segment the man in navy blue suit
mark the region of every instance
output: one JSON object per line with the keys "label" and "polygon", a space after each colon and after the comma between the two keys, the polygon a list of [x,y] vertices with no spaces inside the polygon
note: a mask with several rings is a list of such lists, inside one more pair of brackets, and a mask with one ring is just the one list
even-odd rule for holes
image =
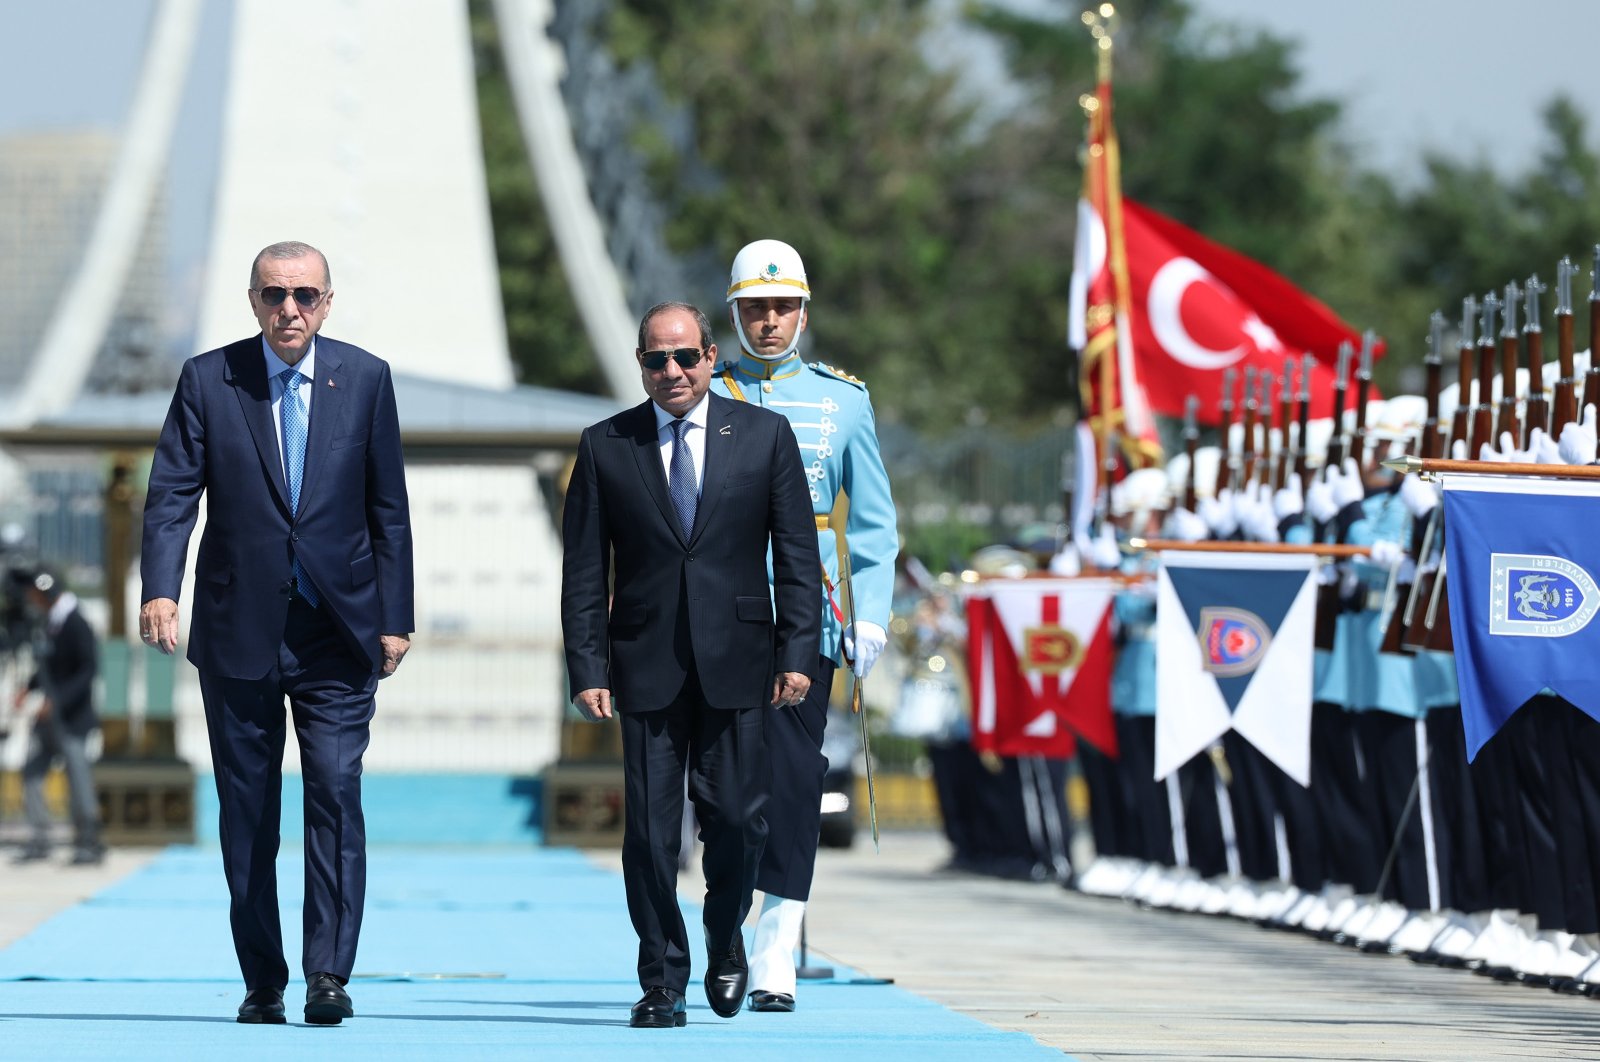
{"label": "man in navy blue suit", "polygon": [[241,1023],[283,1024],[287,969],[279,920],[276,875],[287,699],[299,746],[305,793],[305,879],[303,969],[307,982],[306,1019],[313,1024],[336,1024],[354,1012],[345,987],[352,970],[364,903],[366,861],[360,778],[378,680],[393,673],[408,650],[413,623],[412,537],[393,384],[388,364],[362,349],[318,335],[334,299],[327,260],[311,245],[286,241],[262,249],[252,264],[248,295],[261,333],[186,361],[153,459],[143,521],[141,634],[145,643],[171,655],[179,641],[178,599],[188,545],[202,494],[207,496],[207,520],[198,551],[187,656],[199,672],[220,807],[220,832],[234,943],[248,994],[237,1015]]}
{"label": "man in navy blue suit", "polygon": [[[690,944],[676,896],[685,778],[702,828],[707,1001],[720,1016],[733,1017],[743,1004],[748,973],[741,928],[748,912],[767,829],[763,811],[771,786],[766,734],[768,710],[802,702],[818,665],[822,572],[807,482],[793,431],[782,415],[707,392],[717,354],[704,313],[684,303],[662,303],[645,312],[636,353],[648,401],[584,430],[569,485],[563,515],[564,559],[562,617],[570,691],[575,705],[592,721],[620,716],[625,779],[623,867],[630,916],[639,938],[638,976],[645,993],[629,1015],[632,1027],[683,1027]],[[768,592],[769,544],[773,578]]]}

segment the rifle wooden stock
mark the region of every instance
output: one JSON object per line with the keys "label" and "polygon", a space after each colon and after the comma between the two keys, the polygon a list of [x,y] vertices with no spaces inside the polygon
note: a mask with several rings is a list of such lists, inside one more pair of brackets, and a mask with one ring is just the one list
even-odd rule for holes
{"label": "rifle wooden stock", "polygon": [[1425,397],[1427,404],[1427,414],[1423,427],[1419,448],[1422,457],[1431,458],[1440,456],[1441,441],[1439,436],[1440,402],[1440,394],[1442,387],[1442,365],[1437,355],[1429,357],[1425,363]]}
{"label": "rifle wooden stock", "polygon": [[1542,332],[1534,328],[1530,328],[1524,332],[1527,343],[1529,378],[1521,445],[1526,446],[1528,437],[1535,428],[1549,432],[1549,416],[1548,401],[1545,397],[1542,376],[1542,361],[1543,355]]}
{"label": "rifle wooden stock", "polygon": [[1471,453],[1470,427],[1472,388],[1474,369],[1475,348],[1468,342],[1459,348],[1457,405],[1453,415],[1450,433],[1450,441],[1452,448],[1455,441],[1461,440],[1467,444],[1467,451]]}
{"label": "rifle wooden stock", "polygon": [[1324,468],[1338,468],[1342,465],[1345,452],[1343,437],[1343,417],[1346,401],[1346,383],[1341,379],[1335,383],[1332,428],[1332,432],[1329,441]]}
{"label": "rifle wooden stock", "polygon": [[1258,403],[1254,390],[1254,371],[1248,368],[1246,371],[1242,418],[1242,433],[1240,459],[1241,489],[1248,489],[1252,481],[1256,455],[1255,434],[1257,421]]}
{"label": "rifle wooden stock", "polygon": [[1478,372],[1478,401],[1474,407],[1472,435],[1468,456],[1473,457],[1486,444],[1494,445],[1497,438],[1493,433],[1494,422],[1493,381],[1495,374],[1494,360],[1496,351],[1492,337],[1488,342],[1480,344]]}
{"label": "rifle wooden stock", "polygon": [[1564,425],[1576,419],[1577,400],[1573,340],[1573,316],[1569,313],[1563,313],[1556,316],[1558,357],[1560,365],[1560,375],[1555,386],[1550,432],[1553,438],[1559,438]]}
{"label": "rifle wooden stock", "polygon": [[1281,391],[1279,396],[1277,420],[1280,426],[1280,443],[1277,455],[1277,461],[1273,471],[1273,491],[1282,489],[1286,486],[1290,452],[1290,426],[1293,415],[1293,403],[1294,399],[1291,389],[1290,374],[1287,370],[1280,381]]}
{"label": "rifle wooden stock", "polygon": [[1360,470],[1364,472],[1368,467],[1366,455],[1366,440],[1367,434],[1366,417],[1371,385],[1371,374],[1364,372],[1357,375],[1357,385],[1354,429],[1352,439],[1352,455],[1355,459]]}
{"label": "rifle wooden stock", "polygon": [[1501,336],[1501,372],[1502,396],[1499,402],[1494,438],[1497,442],[1503,434],[1509,433],[1515,441],[1521,437],[1517,413],[1517,375],[1519,348],[1518,340],[1515,334]]}
{"label": "rifle wooden stock", "polygon": [[[1580,419],[1585,415],[1588,406],[1593,405],[1600,407],[1600,366],[1591,365],[1585,376],[1582,404],[1583,408],[1578,411],[1574,419]],[[1595,356],[1591,354],[1591,360]]]}
{"label": "rifle wooden stock", "polygon": [[1227,370],[1224,375],[1223,393],[1220,405],[1219,429],[1220,433],[1219,458],[1215,484],[1215,496],[1220,497],[1223,491],[1228,490],[1231,480],[1231,463],[1230,459],[1232,415],[1234,409],[1230,382],[1231,370]]}
{"label": "rifle wooden stock", "polygon": [[1309,388],[1304,386],[1297,399],[1298,405],[1296,423],[1297,438],[1294,463],[1295,475],[1299,477],[1303,489],[1308,483],[1308,432],[1310,401]]}

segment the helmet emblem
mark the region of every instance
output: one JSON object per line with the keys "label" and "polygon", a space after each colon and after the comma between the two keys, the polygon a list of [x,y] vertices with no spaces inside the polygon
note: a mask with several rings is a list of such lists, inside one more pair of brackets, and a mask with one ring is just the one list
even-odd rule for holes
{"label": "helmet emblem", "polygon": [[775,262],[769,262],[763,271],[762,275],[762,279],[770,282],[775,282],[782,279],[782,271],[779,265]]}

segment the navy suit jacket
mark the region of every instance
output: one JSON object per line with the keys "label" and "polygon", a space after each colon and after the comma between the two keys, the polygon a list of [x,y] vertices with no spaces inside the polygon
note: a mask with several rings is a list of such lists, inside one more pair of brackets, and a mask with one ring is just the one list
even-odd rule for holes
{"label": "navy suit jacket", "polygon": [[[670,499],[652,402],[648,401],[584,430],[565,500],[562,617],[571,696],[589,688],[610,688],[618,711],[641,712],[664,708],[678,695],[692,666],[709,705],[715,708],[749,708],[768,705],[775,672],[817,673],[823,599],[820,560],[808,485],[790,422],[779,414],[710,394],[701,492],[692,534],[685,537]],[[770,595],[767,570],[769,542],[773,572]]]}
{"label": "navy suit jacket", "polygon": [[413,629],[413,556],[405,476],[391,372],[386,362],[357,347],[318,335],[306,457],[298,515],[290,514],[260,334],[186,361],[154,456],[144,514],[141,568],[144,601],[165,597],[178,600],[186,554],[202,492],[207,498],[207,519],[198,552],[187,658],[200,670],[230,678],[259,679],[276,663],[285,628],[293,556],[297,554],[319,597],[358,657],[381,669],[380,634],[409,634]]}

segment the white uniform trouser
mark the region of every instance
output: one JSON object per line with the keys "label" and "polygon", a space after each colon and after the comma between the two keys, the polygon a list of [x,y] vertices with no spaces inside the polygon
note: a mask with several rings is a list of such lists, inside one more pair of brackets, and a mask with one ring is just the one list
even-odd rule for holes
{"label": "white uniform trouser", "polygon": [[804,901],[766,895],[756,926],[749,962],[748,986],[750,992],[761,991],[796,995],[795,952],[799,943],[802,921],[806,905]]}

